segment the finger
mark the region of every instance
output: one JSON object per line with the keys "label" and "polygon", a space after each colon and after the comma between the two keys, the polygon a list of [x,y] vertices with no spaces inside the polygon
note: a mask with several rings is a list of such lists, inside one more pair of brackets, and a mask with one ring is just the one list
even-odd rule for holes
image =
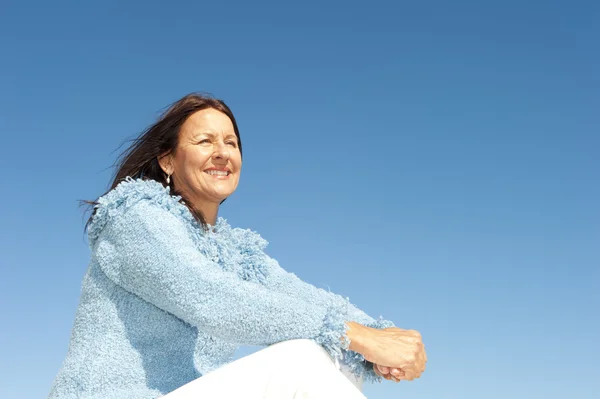
{"label": "finger", "polygon": [[403,376],[404,376],[404,371],[401,369],[395,368],[391,368],[390,371],[390,375],[391,373],[394,377],[399,378]]}
{"label": "finger", "polygon": [[383,378],[390,381],[391,377],[389,373],[383,373],[380,371],[380,367],[374,363],[373,368],[376,374]]}
{"label": "finger", "polygon": [[414,368],[413,371],[413,379],[416,379],[420,377],[421,373],[421,368],[420,363],[416,363]]}
{"label": "finger", "polygon": [[389,374],[390,370],[390,368],[389,367],[377,365],[378,368],[381,373],[385,374]]}
{"label": "finger", "polygon": [[402,379],[410,381],[414,380],[416,377],[416,371],[413,365],[410,366],[402,369],[404,371],[404,375],[402,378]]}
{"label": "finger", "polygon": [[419,378],[422,371],[423,357],[421,352],[418,352],[416,358],[416,360],[414,366],[414,374],[415,378]]}
{"label": "finger", "polygon": [[373,369],[376,374],[381,377],[385,377],[385,374],[380,371],[376,364],[373,364]]}
{"label": "finger", "polygon": [[382,377],[387,380],[391,380],[395,377],[390,374],[383,374]]}
{"label": "finger", "polygon": [[420,353],[420,359],[419,370],[419,374],[423,373],[425,371],[427,359],[426,358],[426,354],[424,350],[424,348]]}
{"label": "finger", "polygon": [[380,371],[379,370],[379,369],[376,364],[373,364],[373,370],[375,373],[377,375],[381,377],[382,375]]}

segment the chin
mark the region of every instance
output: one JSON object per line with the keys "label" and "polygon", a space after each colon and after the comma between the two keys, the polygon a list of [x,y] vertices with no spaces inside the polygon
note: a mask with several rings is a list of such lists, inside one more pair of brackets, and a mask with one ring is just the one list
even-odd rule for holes
{"label": "chin", "polygon": [[222,201],[226,199],[232,195],[234,193],[232,192],[218,192],[220,193],[215,193],[215,197],[219,198],[219,201]]}
{"label": "chin", "polygon": [[222,197],[221,201],[226,199],[230,197],[233,193],[234,192],[230,193],[229,194],[220,196],[221,197]]}

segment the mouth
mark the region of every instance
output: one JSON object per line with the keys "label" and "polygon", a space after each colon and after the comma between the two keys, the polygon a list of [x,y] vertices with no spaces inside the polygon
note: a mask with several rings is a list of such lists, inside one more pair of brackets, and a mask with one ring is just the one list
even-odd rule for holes
{"label": "mouth", "polygon": [[228,169],[226,168],[224,169],[209,169],[204,171],[204,173],[205,173],[212,176],[224,178],[228,177],[231,173],[232,172]]}

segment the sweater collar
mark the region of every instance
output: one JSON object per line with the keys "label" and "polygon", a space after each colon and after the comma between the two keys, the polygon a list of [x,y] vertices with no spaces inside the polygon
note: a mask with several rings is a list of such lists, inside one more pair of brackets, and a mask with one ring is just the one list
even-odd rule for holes
{"label": "sweater collar", "polygon": [[[192,214],[179,195],[171,195],[169,186],[165,187],[160,183],[152,179],[135,179],[127,177],[122,181],[116,187],[98,199],[97,204],[94,208],[94,215],[88,228],[88,235],[90,239],[90,245],[93,245],[100,233],[107,223],[119,213],[124,211],[136,203],[143,200],[152,202],[173,214],[187,223],[195,227],[204,234],[206,232]],[[222,233],[232,229],[224,218],[218,217],[214,225],[207,225],[209,232]]]}

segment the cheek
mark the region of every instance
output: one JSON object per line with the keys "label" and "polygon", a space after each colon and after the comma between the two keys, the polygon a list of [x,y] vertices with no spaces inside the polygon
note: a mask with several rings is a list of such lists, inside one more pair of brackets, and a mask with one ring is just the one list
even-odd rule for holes
{"label": "cheek", "polygon": [[201,151],[197,150],[195,151],[188,151],[184,154],[182,154],[182,166],[186,169],[185,173],[196,173],[203,170],[210,156]]}
{"label": "cheek", "polygon": [[242,168],[242,161],[240,156],[239,153],[235,155],[237,156],[232,157],[231,162],[236,170],[239,172]]}

